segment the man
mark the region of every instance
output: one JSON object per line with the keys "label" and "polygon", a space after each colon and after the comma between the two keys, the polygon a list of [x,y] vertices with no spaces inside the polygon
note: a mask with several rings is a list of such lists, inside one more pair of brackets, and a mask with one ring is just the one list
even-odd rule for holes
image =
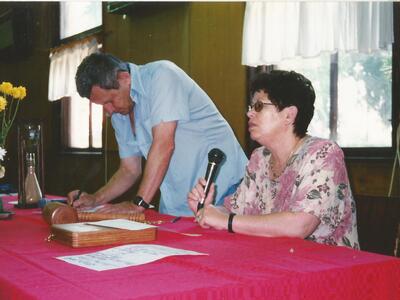
{"label": "man", "polygon": [[[148,207],[158,189],[161,191],[160,212],[172,215],[192,215],[186,201],[187,195],[198,178],[204,176],[208,161],[208,151],[213,148],[219,148],[226,154],[226,161],[221,165],[216,181],[217,191],[215,201],[221,204],[223,195],[243,177],[247,159],[232,130],[208,96],[185,72],[169,61],[157,61],[141,66],[124,62],[109,54],[95,53],[85,58],[79,67],[76,76],[77,90],[81,96],[89,98],[92,102],[102,105],[106,113],[110,115],[119,149],[120,167],[107,184],[92,195],[82,193],[77,200],[73,201],[78,195],[78,191],[69,192],[69,202],[79,208],[105,205],[98,211],[109,212],[123,212],[142,211]],[[120,195],[133,185],[141,175],[142,179],[139,186],[137,195],[132,201],[111,205],[107,203]],[[147,160],[142,174],[141,156]]]}

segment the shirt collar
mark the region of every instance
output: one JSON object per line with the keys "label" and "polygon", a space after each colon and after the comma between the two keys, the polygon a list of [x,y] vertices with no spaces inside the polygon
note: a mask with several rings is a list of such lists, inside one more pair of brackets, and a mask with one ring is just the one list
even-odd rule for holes
{"label": "shirt collar", "polygon": [[129,69],[130,69],[131,79],[131,94],[132,98],[135,103],[138,103],[139,99],[136,95],[140,95],[144,96],[145,92],[142,83],[139,71],[139,66],[131,63],[128,63]]}

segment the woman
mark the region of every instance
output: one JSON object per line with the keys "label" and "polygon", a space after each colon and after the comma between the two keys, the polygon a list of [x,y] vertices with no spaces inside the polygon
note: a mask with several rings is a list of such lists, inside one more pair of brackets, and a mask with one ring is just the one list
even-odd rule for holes
{"label": "woman", "polygon": [[359,249],[356,221],[355,203],[352,196],[342,151],[336,143],[328,140],[310,136],[306,134],[308,126],[313,116],[314,110],[315,93],[310,81],[297,72],[273,71],[268,74],[260,74],[254,81],[251,89],[252,103],[247,114],[249,118],[249,130],[251,138],[262,146],[253,152],[247,167],[245,176],[235,193],[225,199],[224,206],[216,207],[211,204],[215,187],[212,186],[206,199],[204,209],[196,212],[198,201],[204,197],[204,179],[200,179],[198,183],[188,196],[189,207],[196,213],[196,219],[202,227],[208,227],[251,235],[274,237],[286,236],[304,238],[324,244],[346,246]]}

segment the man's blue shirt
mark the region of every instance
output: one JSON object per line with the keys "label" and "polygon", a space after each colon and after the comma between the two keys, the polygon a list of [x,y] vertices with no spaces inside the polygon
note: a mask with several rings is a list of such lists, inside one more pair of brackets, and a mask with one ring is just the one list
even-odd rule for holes
{"label": "man's blue shirt", "polygon": [[177,121],[177,126],[175,134],[175,148],[167,171],[161,186],[160,212],[172,215],[192,215],[187,203],[187,195],[195,185],[200,177],[204,177],[208,162],[208,152],[213,148],[219,148],[225,153],[226,159],[220,166],[216,181],[216,204],[222,204],[222,197],[230,187],[240,181],[244,174],[247,159],[230,126],[218,111],[215,105],[209,97],[185,72],[170,61],[157,61],[144,65],[129,64],[131,76],[131,97],[135,103],[134,112],[135,134],[132,133],[129,116],[114,113],[111,119],[119,149],[120,159],[132,156],[142,156],[147,158],[152,142],[152,128],[162,122]]}

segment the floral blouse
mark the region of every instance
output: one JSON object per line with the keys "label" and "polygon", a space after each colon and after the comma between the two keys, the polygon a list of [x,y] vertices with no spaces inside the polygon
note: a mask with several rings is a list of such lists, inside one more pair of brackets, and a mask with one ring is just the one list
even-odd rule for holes
{"label": "floral blouse", "polygon": [[269,162],[271,153],[264,147],[257,148],[252,154],[243,180],[233,196],[225,198],[225,206],[230,210],[238,214],[251,215],[267,214],[286,211],[295,212],[303,212],[315,215],[321,222],[316,229],[307,239],[321,243],[332,245],[346,246],[359,249],[356,219],[356,212],[355,203],[351,191],[345,164],[343,152],[337,144],[331,141],[315,137],[307,136],[302,144],[289,159],[286,168],[278,178],[273,179],[269,166]]}

